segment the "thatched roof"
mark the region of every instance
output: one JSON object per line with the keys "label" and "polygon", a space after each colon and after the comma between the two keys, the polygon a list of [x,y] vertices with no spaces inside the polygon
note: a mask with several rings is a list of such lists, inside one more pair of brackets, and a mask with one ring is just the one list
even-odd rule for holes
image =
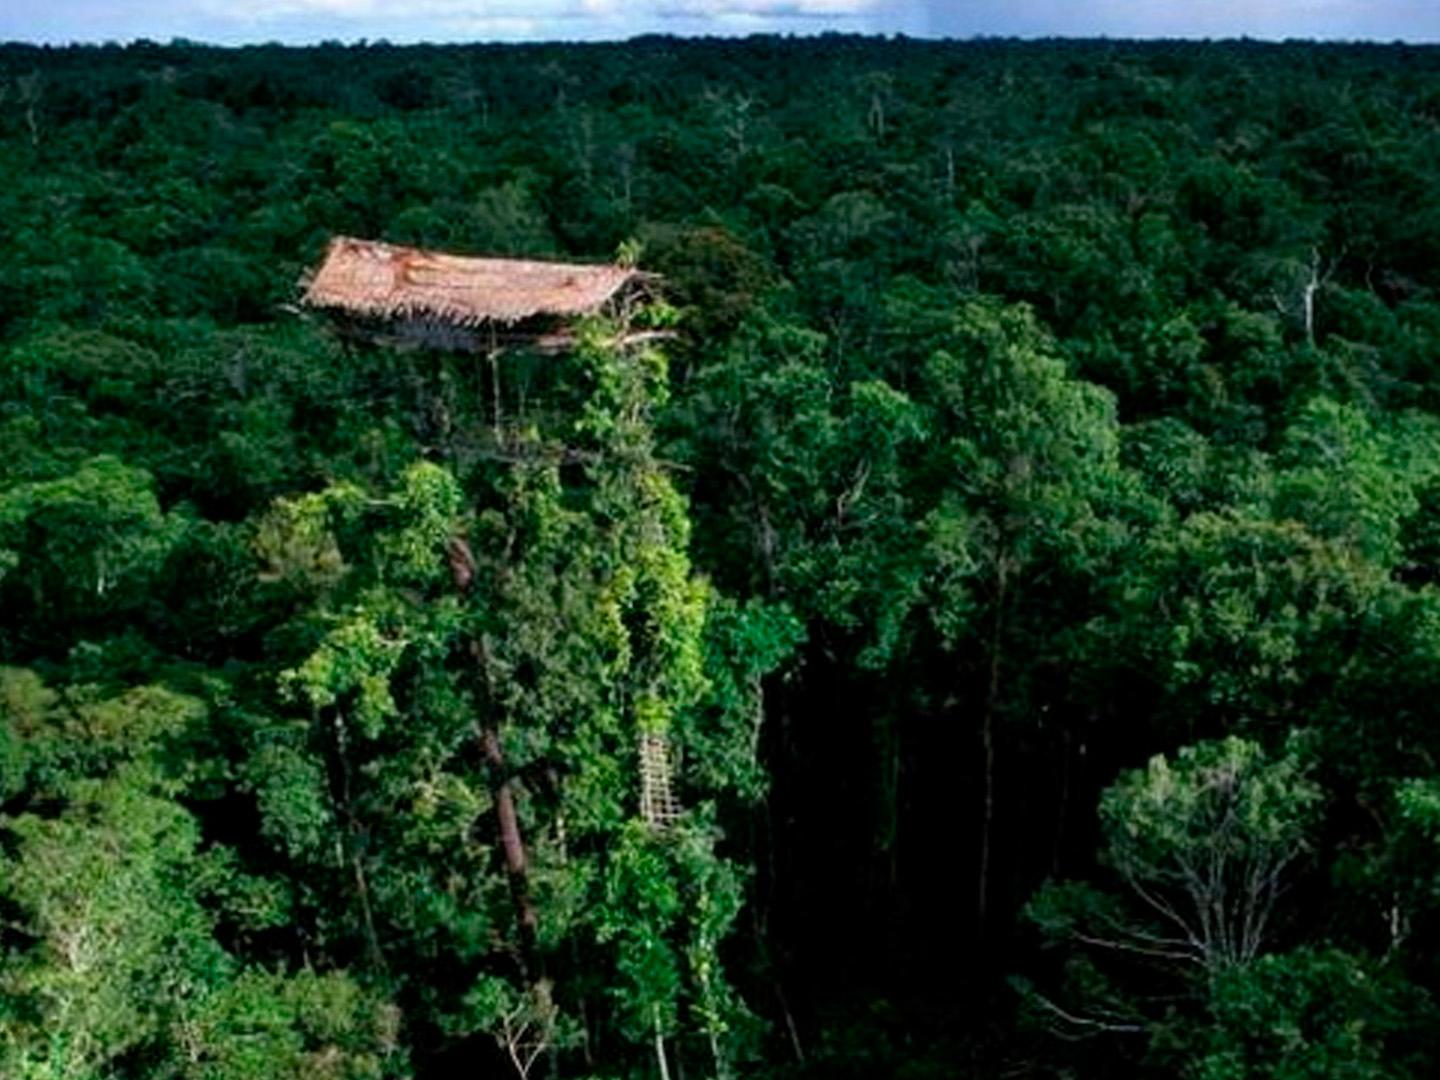
{"label": "thatched roof", "polygon": [[303,300],[309,306],[366,318],[425,318],[467,327],[490,323],[510,325],[541,316],[574,317],[595,313],[631,283],[646,276],[633,269],[615,265],[585,265],[525,260],[463,257],[338,236],[332,240],[324,260],[309,282]]}

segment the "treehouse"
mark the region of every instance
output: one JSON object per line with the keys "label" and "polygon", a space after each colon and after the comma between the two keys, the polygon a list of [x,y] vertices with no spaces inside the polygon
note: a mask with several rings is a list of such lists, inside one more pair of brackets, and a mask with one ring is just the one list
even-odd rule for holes
{"label": "treehouse", "polygon": [[332,239],[322,262],[303,282],[302,305],[327,317],[340,339],[348,345],[412,355],[418,395],[413,427],[423,442],[434,446],[452,437],[449,393],[463,393],[492,417],[490,445],[482,451],[487,457],[532,454],[534,446],[520,447],[513,436],[540,420],[546,408],[563,417],[569,405],[553,357],[577,346],[577,323],[590,316],[613,319],[614,335],[607,343],[623,349],[672,334],[632,327],[632,318],[654,299],[658,277],[629,266],[461,256],[341,236]]}
{"label": "treehouse", "polygon": [[[656,276],[616,264],[590,265],[516,259],[466,257],[337,236],[305,287],[302,303],[330,316],[343,339],[394,348],[494,355],[513,349],[544,353],[562,352],[574,346],[573,325],[578,319],[594,315],[614,315],[626,326],[628,313],[647,299]],[[626,333],[624,344],[656,335]]]}
{"label": "treehouse", "polygon": [[[574,348],[576,321],[597,314],[615,319],[618,348],[670,335],[664,331],[631,330],[631,315],[650,300],[656,277],[623,265],[591,265],[512,259],[465,257],[337,236],[305,285],[303,305],[329,316],[343,340],[372,347],[442,354],[436,360],[419,359],[416,368],[450,365],[449,379],[418,378],[423,404],[413,419],[420,439],[442,455],[514,462],[546,456],[572,461],[570,448],[550,446],[536,434],[526,407],[534,368],[555,369],[544,357]],[[655,830],[665,830],[682,815],[672,785],[675,762],[668,734],[663,729],[638,732],[639,806],[641,817]],[[473,432],[456,432],[440,385],[467,390],[492,417],[491,435],[481,444]],[[450,565],[455,587],[463,594],[474,580],[476,561],[463,537],[455,537],[449,549]],[[502,394],[499,356],[514,352],[510,394]],[[480,356],[488,362],[492,384],[486,389],[465,356]],[[498,767],[504,764],[498,741],[491,735],[487,752]],[[507,779],[496,794],[500,803],[509,799]],[[515,854],[512,863],[523,874],[524,855]],[[505,842],[522,851],[517,832]]]}

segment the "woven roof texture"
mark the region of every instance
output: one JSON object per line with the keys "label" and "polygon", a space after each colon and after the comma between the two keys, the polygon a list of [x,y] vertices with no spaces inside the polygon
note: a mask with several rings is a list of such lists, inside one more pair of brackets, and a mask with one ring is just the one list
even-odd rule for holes
{"label": "woven roof texture", "polygon": [[374,318],[430,317],[468,327],[488,323],[513,324],[539,316],[575,317],[595,312],[628,284],[642,275],[634,269],[613,265],[582,265],[526,260],[464,257],[338,236],[308,284],[303,300],[310,306]]}

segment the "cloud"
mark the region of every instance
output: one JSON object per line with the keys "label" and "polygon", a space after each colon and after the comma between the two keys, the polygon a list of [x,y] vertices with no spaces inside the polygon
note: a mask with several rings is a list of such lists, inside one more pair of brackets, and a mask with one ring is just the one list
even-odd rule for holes
{"label": "cloud", "polygon": [[[195,35],[224,41],[268,39],[285,40],[384,38],[397,41],[454,40],[616,39],[654,30],[681,34],[736,33],[809,30],[827,26],[869,32],[903,29],[889,17],[902,8],[913,9],[918,0],[408,0],[401,10],[390,0],[191,0],[206,24]],[[174,33],[192,33],[177,26]]]}
{"label": "cloud", "polygon": [[876,14],[883,5],[877,0],[659,0],[650,6],[660,17],[675,17],[680,16],[706,18],[745,17],[752,18],[852,18]]}
{"label": "cloud", "polygon": [[[251,22],[263,22],[280,19],[327,17],[340,21],[358,21],[393,17],[396,7],[387,0],[249,0],[241,5],[227,0],[201,0],[205,13],[212,18]],[[410,0],[405,7],[405,18],[418,20],[463,18],[488,20],[531,17],[562,5],[536,0]]]}
{"label": "cloud", "polygon": [[[628,22],[644,21],[647,17],[714,19],[738,17],[764,19],[854,18],[874,13],[883,6],[882,0],[645,0],[626,2],[619,0],[411,0],[403,8],[406,20],[481,23],[511,20],[534,22],[621,18]],[[208,17],[257,23],[275,20],[323,17],[352,22],[394,18],[396,12],[393,0],[250,0],[238,4],[231,0],[201,0]]]}
{"label": "cloud", "polygon": [[967,36],[975,34],[1142,37],[1176,37],[1347,38],[1435,40],[1440,31],[1440,5],[1434,0],[1087,0],[921,0],[920,32],[940,36]]}

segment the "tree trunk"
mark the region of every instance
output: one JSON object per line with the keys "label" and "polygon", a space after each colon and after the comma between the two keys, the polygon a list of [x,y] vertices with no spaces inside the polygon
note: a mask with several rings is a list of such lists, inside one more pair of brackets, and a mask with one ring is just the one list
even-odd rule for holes
{"label": "tree trunk", "polygon": [[654,1014],[655,1029],[654,1040],[654,1045],[658,1063],[661,1080],[670,1080],[670,1076],[663,1035],[660,1023],[658,1007]]}
{"label": "tree trunk", "polygon": [[990,868],[995,796],[995,750],[994,723],[1000,688],[1001,654],[1007,584],[1007,564],[1002,554],[997,571],[997,594],[990,660],[989,684],[982,726],[983,768],[983,811],[978,873],[977,904],[977,933],[983,937],[988,917]]}
{"label": "tree trunk", "polygon": [[1304,286],[1303,297],[1303,316],[1307,342],[1312,348],[1315,344],[1315,311],[1316,295],[1322,283],[1320,275],[1320,258],[1318,249],[1312,249],[1311,276]]}
{"label": "tree trunk", "polygon": [[[516,908],[522,951],[527,977],[538,979],[539,974],[535,967],[538,916],[528,882],[528,858],[514,797],[513,780],[509,775],[497,724],[476,722],[482,752],[492,771],[493,790],[498,828],[513,900]],[[448,551],[448,560],[453,583],[458,593],[466,593],[474,578],[476,561],[464,537],[452,537]],[[488,651],[483,640],[471,640],[469,650],[479,673],[480,687],[486,699],[492,699]]]}
{"label": "tree trunk", "polygon": [[511,778],[505,772],[506,763],[497,730],[491,725],[480,728],[482,749],[495,774],[494,795],[499,832],[519,924],[523,948],[528,962],[534,954],[538,917],[528,885],[528,858],[515,805]]}
{"label": "tree trunk", "polygon": [[353,810],[352,773],[349,760],[348,739],[343,714],[337,711],[333,721],[341,784],[340,799],[340,815],[343,821],[341,832],[343,856],[354,876],[357,896],[360,903],[368,953],[371,964],[380,972],[389,972],[380,943],[371,903],[368,882],[354,837],[360,828]]}

